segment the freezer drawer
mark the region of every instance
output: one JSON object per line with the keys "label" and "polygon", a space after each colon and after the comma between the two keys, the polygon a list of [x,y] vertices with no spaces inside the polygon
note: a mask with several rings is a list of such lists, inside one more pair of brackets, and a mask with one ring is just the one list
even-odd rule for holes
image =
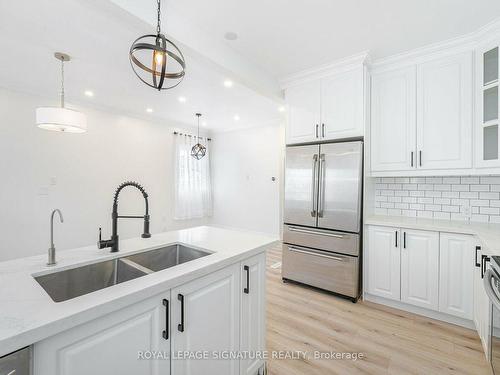
{"label": "freezer drawer", "polygon": [[28,347],[2,357],[0,357],[0,375],[31,375],[31,349],[32,348]]}
{"label": "freezer drawer", "polygon": [[283,278],[299,282],[354,298],[359,297],[359,276],[358,257],[347,256],[339,254],[335,254],[319,250],[306,248],[298,246],[283,244],[282,273]]}
{"label": "freezer drawer", "polygon": [[359,235],[355,234],[310,228],[293,225],[284,225],[283,236],[283,242],[296,245],[338,253],[347,254],[355,256],[359,255]]}

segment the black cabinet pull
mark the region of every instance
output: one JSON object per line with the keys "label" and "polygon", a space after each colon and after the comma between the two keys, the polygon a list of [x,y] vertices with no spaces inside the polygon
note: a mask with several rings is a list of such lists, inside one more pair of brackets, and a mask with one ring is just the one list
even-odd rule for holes
{"label": "black cabinet pull", "polygon": [[482,255],[481,258],[481,278],[484,278],[484,274],[486,270],[486,262],[490,261],[490,258],[488,256],[484,255]]}
{"label": "black cabinet pull", "polygon": [[162,334],[163,338],[166,340],[170,339],[169,338],[169,302],[167,299],[163,299],[163,304],[165,307],[165,314],[166,312],[165,319],[165,329]]}
{"label": "black cabinet pull", "polygon": [[406,249],[406,233],[404,230],[403,235],[403,248]]}
{"label": "black cabinet pull", "polygon": [[185,312],[184,309],[185,309],[184,304],[184,297],[182,294],[178,294],[178,299],[181,303],[181,322],[182,323],[178,324],[178,331],[180,332],[184,332],[184,324],[185,326],[184,319]]}
{"label": "black cabinet pull", "polygon": [[414,165],[414,153],[412,150],[411,155],[411,167],[415,166]]}
{"label": "black cabinet pull", "polygon": [[422,166],[422,152],[420,149],[419,154],[419,165]]}
{"label": "black cabinet pull", "polygon": [[481,246],[476,246],[475,249],[475,266],[477,267],[481,267],[481,265],[482,264],[478,263],[477,259],[478,251],[481,250]]}
{"label": "black cabinet pull", "polygon": [[249,266],[246,265],[245,264],[244,269],[246,272],[246,286],[243,291],[244,291],[245,294],[249,294]]}
{"label": "black cabinet pull", "polygon": [[319,136],[318,129],[319,131],[319,124],[316,124],[316,138],[320,137]]}
{"label": "black cabinet pull", "polygon": [[326,124],[322,123],[322,138],[326,137],[325,136],[325,125]]}
{"label": "black cabinet pull", "polygon": [[398,245],[398,231],[395,231],[395,246],[397,249]]}

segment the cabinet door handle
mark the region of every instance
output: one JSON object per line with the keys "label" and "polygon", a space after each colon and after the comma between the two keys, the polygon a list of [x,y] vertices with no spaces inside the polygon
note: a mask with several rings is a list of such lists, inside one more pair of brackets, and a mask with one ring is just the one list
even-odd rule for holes
{"label": "cabinet door handle", "polygon": [[419,165],[421,168],[422,164],[422,152],[423,151],[419,150]]}
{"label": "cabinet door handle", "polygon": [[478,251],[481,250],[481,246],[476,246],[475,249],[475,266],[479,268],[480,266],[481,268],[481,264],[479,263],[478,263],[477,259]]}
{"label": "cabinet door handle", "polygon": [[398,231],[395,231],[395,246],[397,249],[398,245]]}
{"label": "cabinet door handle", "polygon": [[322,138],[326,137],[325,136],[325,125],[326,124],[322,123]]}
{"label": "cabinet door handle", "polygon": [[162,334],[163,338],[166,340],[170,339],[169,338],[169,302],[167,299],[163,299],[163,304],[165,307],[165,329]]}
{"label": "cabinet door handle", "polygon": [[246,286],[243,291],[244,291],[245,294],[249,294],[249,266],[245,265],[244,268],[245,273],[246,271]]}
{"label": "cabinet door handle", "polygon": [[182,294],[178,294],[178,300],[180,301],[181,305],[181,322],[182,323],[178,324],[178,331],[180,332],[184,332],[184,324],[185,326],[184,318],[185,314],[184,297]]}
{"label": "cabinet door handle", "polygon": [[486,262],[490,261],[490,257],[486,256],[487,255],[482,255],[481,258],[481,278],[484,278],[484,276],[486,269]]}
{"label": "cabinet door handle", "polygon": [[403,248],[406,249],[406,233],[404,230],[403,235]]}
{"label": "cabinet door handle", "polygon": [[411,155],[411,167],[415,166],[414,165],[414,153],[412,150]]}
{"label": "cabinet door handle", "polygon": [[316,124],[316,138],[320,137],[319,136],[319,124]]}

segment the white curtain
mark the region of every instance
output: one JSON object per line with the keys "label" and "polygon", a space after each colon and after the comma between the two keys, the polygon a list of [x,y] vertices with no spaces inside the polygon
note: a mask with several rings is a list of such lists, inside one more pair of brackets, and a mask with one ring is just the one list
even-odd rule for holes
{"label": "white curtain", "polygon": [[198,160],[191,156],[191,149],[197,143],[195,137],[178,134],[174,135],[175,143],[175,211],[174,218],[178,220],[207,217],[212,215],[212,190],[210,170],[210,142],[205,138],[200,138],[200,143],[204,145],[207,150],[206,154],[202,159]]}

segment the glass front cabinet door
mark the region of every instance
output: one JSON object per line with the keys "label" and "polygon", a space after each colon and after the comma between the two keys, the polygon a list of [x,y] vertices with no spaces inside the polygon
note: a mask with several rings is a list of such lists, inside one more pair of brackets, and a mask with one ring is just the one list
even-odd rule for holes
{"label": "glass front cabinet door", "polygon": [[476,124],[476,167],[483,168],[499,167],[500,163],[499,144],[500,144],[499,131],[499,110],[500,106],[499,97],[499,53],[500,39],[495,42],[482,45],[477,51],[477,90],[476,111],[477,115]]}

